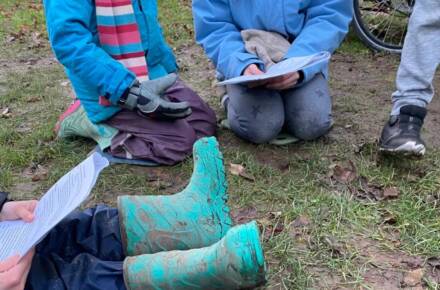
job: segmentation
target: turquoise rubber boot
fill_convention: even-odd
[[[247,224],[233,227],[222,240],[209,247],[184,251],[171,251],[126,258],[124,262],[124,278],[127,289],[132,290],[159,289],[163,290],[204,289],[239,289],[260,286],[266,282],[264,257],[259,237],[259,231],[256,223],[252,222]]]
[[[127,256],[134,256],[142,254],[149,254],[162,251],[194,249],[212,245],[224,236],[230,228],[232,224],[227,203],[227,185],[223,163],[223,159],[215,137],[201,139],[195,143],[193,150],[194,158],[194,171],[189,184],[182,192],[168,196],[123,196],[118,198],[118,205],[123,245]]]

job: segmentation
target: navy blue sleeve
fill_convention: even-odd
[[[3,206],[8,200],[8,193],[4,192],[0,192],[0,211],[2,210]]]

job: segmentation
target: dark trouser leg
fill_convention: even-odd
[[[192,146],[197,139],[202,137],[215,135],[216,121],[215,114],[201,98],[193,91],[187,87],[179,80],[176,84],[167,91],[167,97],[175,101],[189,101],[193,112],[188,118],[176,120],[160,120],[141,117],[137,113],[125,110],[118,113],[105,123],[121,131],[113,138],[110,153],[116,157],[148,160],[156,162],[160,164],[173,165],[185,159],[192,151]]]
[[[300,87],[285,91],[281,93],[283,97],[285,105],[286,123],[286,127],[289,132],[296,137],[303,140],[313,140],[327,133],[330,129],[332,125],[332,102],[327,81],[322,74],[317,74],[312,80]]]
[[[74,212],[53,229],[48,235],[37,247],[36,252],[27,282],[26,289],[86,289],[125,289],[122,272],[124,256],[121,240],[117,209],[99,206],[94,209],[89,209],[83,212]]]
[[[245,86],[235,85],[227,86],[227,92],[229,97],[228,108],[228,118],[231,128],[239,137],[257,144],[269,142],[279,134],[284,124],[284,108],[283,101],[279,93],[273,90],[269,90],[261,87],[251,89]]]

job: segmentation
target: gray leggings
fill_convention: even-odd
[[[276,91],[263,88],[249,88],[245,86],[235,85],[227,86],[227,91],[229,98],[227,110],[228,112],[228,120],[232,129],[239,137],[257,144],[266,143],[276,138],[283,128],[289,133],[302,140],[313,140],[327,133],[331,127],[332,123],[332,119],[331,110],[332,104],[327,81],[322,74],[318,74],[312,80],[300,87],[284,91]]]
[[[426,107],[432,100],[434,93],[433,85],[432,84],[435,73],[440,62],[440,0],[417,0],[410,21],[408,31],[402,53],[401,61],[396,80],[397,90],[393,95],[393,106],[392,115],[398,115],[400,112],[400,108],[406,105],[414,105],[422,107]]]

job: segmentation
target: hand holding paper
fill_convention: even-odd
[[[0,222],[3,221],[23,220],[25,222],[32,222],[34,218],[34,212],[38,202],[35,200],[31,200],[29,201],[17,201],[7,202],[0,213]]]
[[[17,290],[23,290],[25,286],[28,275],[32,264],[32,260],[36,249],[32,249],[22,258],[18,255],[10,257],[5,261],[0,263],[0,289]]]
[[[263,81],[291,74],[305,69],[309,67],[327,62],[331,56],[329,52],[322,52],[313,55],[301,57],[296,57],[287,59],[276,64],[271,66],[264,74],[250,75],[244,75],[221,82],[217,85],[246,84],[251,83],[257,81]]]
[[[266,86],[268,89],[279,90],[279,91],[284,90],[290,89],[296,86],[300,78],[300,76],[299,72],[294,72],[282,76],[276,77],[272,79],[269,79],[268,82]]]
[[[260,75],[264,74],[264,72],[260,70],[256,64],[251,64],[244,70],[243,75],[246,76]],[[264,79],[263,81],[259,81],[249,82],[247,85],[251,88],[252,88],[265,85],[266,83],[266,81]]]
[[[24,258],[27,252],[46,236],[46,234],[64,218],[80,205],[89,195],[101,170],[109,164],[107,160],[99,154],[95,153],[65,175],[44,195],[38,203],[33,202],[25,204],[28,206],[19,205],[20,210],[14,215],[11,209],[6,208],[6,212],[1,214],[3,218],[7,220],[21,218],[25,220],[32,220],[31,210],[35,209],[34,214],[35,216],[33,222],[27,223],[22,220],[4,221],[0,221],[0,261],[4,261],[13,256],[18,254]],[[5,206],[15,206],[15,203],[10,204],[6,203]]]

